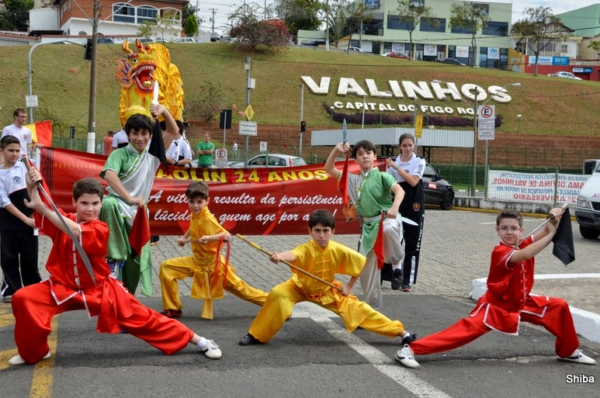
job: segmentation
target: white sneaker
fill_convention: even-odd
[[[206,346],[202,348],[200,348],[200,351],[204,353],[206,357],[210,358],[211,359],[219,359],[222,357],[222,353],[217,344],[212,340],[207,340],[206,342]]]
[[[564,361],[577,363],[591,365],[595,365],[596,361],[582,353],[578,348],[571,356],[567,357],[558,357],[556,358],[560,361]]]
[[[404,345],[404,347],[395,353],[395,358],[397,362],[406,367],[410,368],[415,369],[420,367],[419,363],[415,360],[413,351],[408,345]]]
[[[18,354],[8,360],[9,365],[13,365],[14,366],[18,365],[22,365],[26,364],[26,361]],[[48,359],[51,357],[51,353],[50,351],[41,359]]]

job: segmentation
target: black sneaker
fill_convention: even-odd
[[[239,342],[239,345],[244,346],[260,344],[263,344],[255,338],[250,334],[246,334]]]
[[[398,269],[394,270],[393,273],[391,283],[391,287],[393,290],[397,290],[401,288],[403,276],[402,271],[399,267]]]
[[[403,283],[402,287],[402,291],[405,292],[410,292],[411,290],[411,289],[410,285],[404,285]]]

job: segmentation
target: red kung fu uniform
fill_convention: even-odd
[[[80,230],[80,242],[91,263],[97,283],[94,284],[86,268],[69,235],[63,232],[43,217],[36,213],[36,224],[42,226],[40,230],[52,239],[53,245],[46,266],[50,276],[48,280],[21,289],[13,296],[12,303],[13,313],[16,319],[15,330],[15,339],[19,355],[28,363],[35,363],[43,358],[49,351],[47,338],[51,331],[51,321],[54,315],[73,310],[87,310],[89,317],[98,316],[96,331],[106,333],[121,333],[121,327],[130,334],[143,340],[167,354],[175,353],[185,347],[194,335],[191,330],[179,322],[165,317],[141,304],[133,295],[129,294],[120,282],[109,276],[110,271],[105,259],[109,231],[107,225],[97,219],[79,224]],[[62,215],[76,222],[76,215],[63,213],[61,209]]]
[[[563,299],[530,294],[534,283],[534,258],[516,263],[508,263],[515,250],[523,249],[534,241],[530,236],[516,248],[501,243],[495,247],[492,253],[490,270],[487,281],[488,290],[481,298],[469,316],[446,329],[418,340],[409,345],[416,355],[439,353],[460,347],[493,330],[513,335],[518,335],[519,323],[523,321],[542,326],[556,337],[555,352],[560,357],[568,357],[580,346],[568,304]]]

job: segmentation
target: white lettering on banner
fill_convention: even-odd
[[[187,221],[190,219],[191,215],[188,210],[181,212],[175,212],[163,211],[162,209],[158,209],[154,215],[153,219],[157,221]]]
[[[579,175],[544,173],[537,174],[531,173],[523,173],[495,170],[490,170],[488,178],[488,199],[498,200],[537,202],[552,204],[556,201],[556,203],[563,203],[576,204],[579,191],[583,186],[589,177],[589,175]]]

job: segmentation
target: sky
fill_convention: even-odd
[[[207,31],[211,30],[213,24],[209,20],[212,16],[212,9],[215,9],[215,31],[222,33],[226,30],[226,26],[228,22],[228,16],[240,6],[244,3],[244,0],[210,0],[206,1],[200,0],[190,0],[193,6],[197,4],[200,9],[200,17],[204,20],[201,25],[201,29]],[[600,0],[494,0],[489,3],[513,3],[512,23],[524,18],[523,10],[530,7],[535,8],[541,6],[552,8],[554,14],[559,14],[564,12],[594,4],[600,4]],[[255,2],[264,6],[265,0],[246,0],[249,4]],[[265,4],[272,4],[274,0],[267,0]],[[479,0],[480,2],[485,3],[485,0]]]

